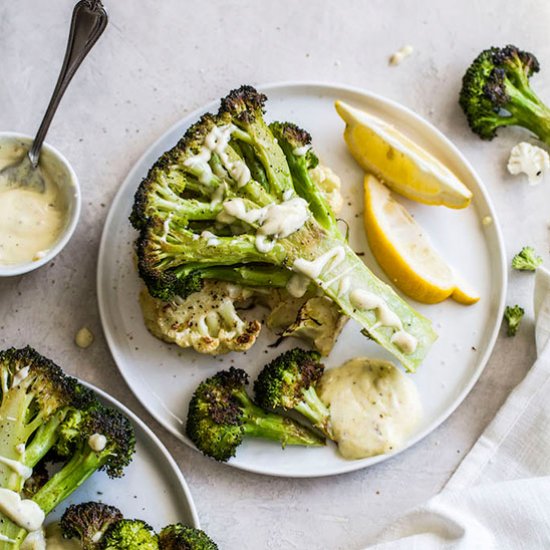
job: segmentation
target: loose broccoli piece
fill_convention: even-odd
[[[328,437],[333,439],[330,421],[330,414],[329,410],[320,399],[314,387],[320,379],[324,371],[324,366],[319,362],[320,354],[314,351],[307,351],[296,347],[279,356],[263,368],[255,382],[254,387],[255,399],[260,406],[269,410],[295,411],[301,414]]]
[[[160,532],[159,537],[159,544],[160,550],[218,550],[218,547],[203,530],[197,529],[179,523],[164,527]]]
[[[275,414],[266,412],[252,402],[244,389],[248,383],[248,376],[244,370],[232,367],[228,370],[221,371],[201,383],[193,394],[189,407],[186,430],[188,436],[201,452],[219,461],[227,461],[236,454],[236,450],[245,437],[256,437],[279,441],[283,446],[290,445],[318,446],[323,444],[322,439],[312,432],[293,421]]]
[[[64,538],[69,539],[79,539],[82,550],[97,550],[101,549],[101,540],[104,534],[111,525],[118,521],[124,519],[121,511],[115,507],[97,502],[87,502],[68,507],[61,518],[60,523],[60,527]]]
[[[507,306],[504,313],[504,318],[506,321],[508,326],[507,331],[507,335],[511,337],[516,335],[525,312],[518,304],[514,306]]]
[[[535,271],[537,267],[541,265],[543,262],[542,258],[536,254],[534,248],[527,246],[528,247],[523,247],[521,251],[515,255],[512,261],[512,268],[517,270],[526,271]]]
[[[150,525],[143,521],[138,519],[123,519],[111,525],[107,530],[101,540],[101,550],[159,550],[158,538]]]
[[[501,48],[493,47],[480,53],[465,73],[459,97],[459,102],[466,116],[471,129],[483,139],[492,140],[500,126],[520,126],[529,130],[545,143],[550,144],[550,110],[531,88],[529,80],[532,75],[539,71],[539,63],[533,54],[523,51],[512,45]]]
[[[313,181],[311,173],[318,160],[311,149],[311,138],[307,132],[290,123],[266,124],[263,114],[266,97],[249,86],[243,86],[222,99],[218,113],[205,115],[189,129],[177,145],[161,157],[141,184],[136,194],[131,221],[140,232],[136,245],[139,272],[152,296],[167,302],[178,296],[183,298],[200,290],[206,278],[235,282],[251,287],[284,287],[294,274],[308,277],[343,313],[359,322],[365,333],[399,358],[408,370],[414,371],[422,361],[436,337],[430,322],[411,308],[387,285],[378,280],[349,246],[339,228],[324,191]],[[351,303],[349,289],[363,289],[384,300],[396,319],[390,326],[381,325],[376,310],[359,309]],[[415,338],[418,344],[412,352],[404,353],[393,336],[397,330],[405,330]],[[246,283],[237,280],[246,275]]]

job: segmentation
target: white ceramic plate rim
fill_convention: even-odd
[[[72,237],[77,225],[80,216],[81,208],[81,194],[79,182],[76,173],[67,159],[61,152],[51,145],[45,142],[42,147],[57,158],[63,165],[69,176],[69,180],[74,192],[74,198],[72,204],[71,217],[58,241],[49,250],[44,257],[39,260],[15,265],[0,266],[0,277],[16,276],[28,273],[37,269],[44,265],[56,257],[63,249]],[[4,138],[11,138],[29,140],[32,142],[33,137],[22,133],[12,132],[0,132],[0,141]]]
[[[352,86],[320,81],[284,81],[256,86],[259,91],[266,92],[272,90],[309,88],[319,88],[326,92],[339,90],[356,94],[386,105],[393,109],[403,112],[421,126],[428,127],[447,149],[451,150],[470,172],[477,183],[479,191],[486,203],[495,227],[497,239],[499,265],[494,265],[502,282],[498,298],[498,305],[495,324],[490,334],[485,351],[479,360],[477,368],[466,385],[447,409],[421,432],[407,441],[406,445],[393,453],[384,454],[369,458],[366,464],[364,460],[352,461],[343,464],[331,472],[314,473],[296,472],[291,474],[272,471],[263,467],[256,468],[233,461],[227,462],[230,466],[253,473],[292,478],[300,478],[323,477],[356,471],[388,459],[408,449],[417,443],[438,427],[453,413],[466,397],[480,377],[490,357],[497,339],[500,326],[499,322],[504,312],[507,283],[506,257],[502,232],[494,206],[481,179],[468,161],[460,151],[441,131],[407,107],[383,96]],[[106,339],[111,352],[121,374],[134,394],[146,409],[150,410],[146,403],[134,389],[124,367],[112,334],[108,327],[105,296],[101,285],[105,259],[105,249],[107,241],[110,237],[105,229],[109,226],[129,180],[135,180],[135,175],[140,169],[144,158],[186,120],[196,119],[203,113],[219,105],[219,100],[215,100],[194,110],[175,123],[148,148],[133,166],[115,196],[106,219],[100,245],[97,272],[97,288],[99,312]],[[162,425],[180,440],[199,452],[183,434],[154,411],[150,411],[151,415]]]
[[[134,425],[137,425],[144,433],[154,448],[159,451],[168,465],[172,473],[178,481],[179,487],[183,493],[192,518],[192,527],[199,529],[200,525],[198,514],[188,485],[180,469],[172,456],[168,451],[164,445],[151,429],[133,412],[114,397],[90,383],[82,380],[78,381],[93,391],[104,400],[118,409],[128,417]]]

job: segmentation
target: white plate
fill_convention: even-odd
[[[311,132],[314,148],[324,162],[342,177],[346,208],[342,215],[350,224],[350,241],[355,250],[365,252],[364,260],[380,278],[387,280],[369,253],[360,218],[362,203],[362,172],[350,156],[342,139],[343,123],[333,108],[334,99],[342,99],[389,121],[425,147],[456,173],[474,194],[473,206],[460,211],[403,201],[429,233],[437,247],[445,256],[481,294],[482,300],[476,305],[467,308],[450,300],[435,306],[412,304],[432,320],[439,336],[427,359],[413,378],[419,390],[424,408],[424,418],[406,445],[411,446],[443,422],[461,402],[479,377],[494,345],[503,311],[506,282],[505,255],[496,215],[481,181],[461,153],[434,127],[403,106],[365,91],[341,86],[312,83],[286,83],[260,87],[268,96],[266,119],[294,121]],[[276,338],[266,330],[256,344],[246,355],[234,354],[213,358],[165,344],[151,336],[144,327],[137,299],[140,283],[134,267],[132,244],[136,236],[128,221],[134,193],[141,179],[159,156],[174,145],[191,123],[206,111],[217,110],[217,103],[212,103],[188,116],[173,127],[148,150],[127,177],[111,206],[102,237],[98,268],[98,293],[101,318],[110,349],[122,374],[135,394],[154,417],[181,440],[191,445],[184,433],[188,402],[193,391],[201,380],[232,364],[245,368],[253,378],[264,364],[286,348],[299,344],[298,340],[289,339],[276,350],[266,346]],[[287,448],[283,451],[275,443],[252,441],[242,445],[230,465],[258,473],[294,477],[331,475],[359,469],[385,459],[388,455],[353,461],[342,459],[332,444],[322,449]],[[326,363],[329,368],[358,355],[391,358],[384,350],[361,335],[356,324],[349,321]],[[494,223],[484,227],[480,220],[490,215]]]
[[[142,519],[158,530],[167,525],[180,522],[196,528],[200,527],[197,513],[187,484],[177,465],[162,443],[150,429],[132,412],[108,394],[90,384],[82,383],[93,390],[104,404],[118,409],[130,419],[134,427],[136,436],[136,451],[132,462],[124,471],[124,477],[111,479],[103,472],[97,472],[47,517],[46,525],[58,519],[70,504],[97,500],[118,507],[125,517]]]

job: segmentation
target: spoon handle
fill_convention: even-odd
[[[42,121],[28,155],[33,167],[37,166],[43,142],[59,103],[67,87],[79,66],[105,29],[108,21],[108,16],[100,0],[80,0],[75,6],[73,11],[69,36],[64,59],[57,83]]]

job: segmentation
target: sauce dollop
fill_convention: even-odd
[[[321,400],[330,408],[333,431],[341,454],[348,459],[358,459],[394,451],[402,446],[417,424],[421,416],[421,404],[416,387],[412,381],[390,362],[382,360],[365,358],[355,358],[336,368],[325,371],[318,389]]]

